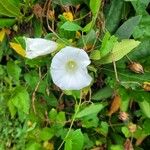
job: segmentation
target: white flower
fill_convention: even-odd
[[[31,59],[36,57],[48,54],[56,50],[57,48],[57,43],[52,41],[40,38],[25,38],[26,48],[26,57]]]
[[[50,70],[53,82],[59,87],[64,90],[79,90],[89,85],[91,85],[90,84],[92,80],[91,76],[88,74],[87,67],[90,63],[90,60],[86,52],[82,49],[67,46],[57,53],[52,60],[51,66]]]

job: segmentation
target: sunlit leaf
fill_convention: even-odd
[[[100,63],[103,64],[111,63],[111,62],[120,60],[120,59],[130,52],[141,43],[139,41],[131,40],[133,39],[127,40],[127,39],[125,40],[120,41],[122,42],[115,43],[115,44],[110,54],[109,54],[100,60]]]
[[[19,54],[24,57],[26,56],[25,50],[24,50],[20,44],[11,42],[10,43],[11,48],[17,52]]]

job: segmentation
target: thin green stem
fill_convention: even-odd
[[[82,91],[81,91],[79,103],[77,109],[76,108],[75,113],[73,117],[68,131],[64,139],[60,145],[58,149],[59,150],[60,150],[64,143],[66,138],[68,137],[71,131],[73,125],[75,121],[77,113],[78,113],[81,105],[82,97]]]

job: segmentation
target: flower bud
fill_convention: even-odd
[[[133,63],[130,63],[128,67],[129,67],[130,70],[136,73],[144,73],[144,72],[143,68],[141,64],[136,62],[131,62]]]
[[[120,112],[119,115],[119,119],[123,121],[127,121],[129,118],[129,114],[125,112]]]
[[[150,82],[144,82],[143,85],[143,89],[146,91],[150,91]]]

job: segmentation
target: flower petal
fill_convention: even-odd
[[[90,85],[90,84],[92,80],[91,76],[88,74],[86,70],[80,69],[78,71],[73,74],[67,74],[69,73],[65,74],[67,73],[63,70],[51,70],[51,73],[53,81],[57,86],[64,90],[79,90],[89,85]]]
[[[40,38],[25,38],[26,46],[26,57],[31,59],[36,57],[48,54],[56,50],[57,48],[57,43],[52,41]]]
[[[87,54],[84,50],[78,48],[70,47],[69,46],[64,48],[56,54],[52,60],[51,67],[51,69],[50,69],[53,82],[59,87],[64,90],[79,90],[89,85],[91,85],[90,84],[92,80],[91,76],[88,74],[87,69],[87,65],[91,64],[90,63],[90,60]],[[71,60],[72,60],[76,63],[77,63],[78,68],[74,70],[76,71],[71,72],[67,71],[66,68],[66,63]]]

